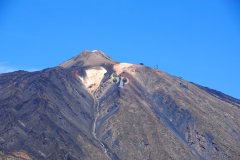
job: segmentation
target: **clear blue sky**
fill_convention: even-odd
[[[137,63],[142,62],[150,66],[158,65],[160,69],[173,75],[180,76],[187,80],[201,84],[224,92],[240,99],[240,3],[236,0],[137,0],[44,0],[0,0],[0,72],[3,72],[20,69],[31,70],[41,69],[54,66],[74,56],[83,50],[88,49],[98,49],[103,51],[113,58],[120,61],[125,62]]]

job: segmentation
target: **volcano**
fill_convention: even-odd
[[[13,160],[100,160],[208,160],[219,160],[223,159],[240,160],[240,100],[234,98],[218,91],[196,84],[168,74],[159,70],[148,67],[141,64],[135,64],[123,63],[113,60],[101,51],[95,50],[93,51],[84,51],[79,55],[55,67],[33,72],[19,71],[8,73],[0,74],[0,160],[8,159]]]

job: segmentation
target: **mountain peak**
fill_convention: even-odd
[[[98,50],[88,51],[89,50],[84,50],[78,55],[59,65],[64,68],[69,68],[78,66],[83,67],[87,67],[100,66],[106,64],[116,64],[117,62],[112,59],[104,53],[102,51]]]

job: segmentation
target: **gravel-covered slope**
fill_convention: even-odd
[[[75,57],[57,67],[35,72],[28,72],[20,71],[0,75],[0,159],[44,159],[57,159],[76,160],[80,159],[99,160],[111,159],[118,160],[127,160],[134,159],[138,160],[193,159],[240,159],[240,118],[239,100],[233,98],[222,93],[191,83],[157,70],[141,65],[118,63],[99,51],[85,51],[80,55]],[[97,74],[99,69],[104,70],[104,74]]]

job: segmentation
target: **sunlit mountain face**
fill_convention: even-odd
[[[178,160],[227,159],[236,160],[240,159],[240,101],[223,93],[189,82],[156,69],[139,64],[122,63],[113,60],[101,51],[96,50],[92,51],[84,51],[79,55],[55,67],[35,72],[18,71],[10,73],[0,74],[0,159],[25,160],[47,159],[52,160],[164,160],[169,159]]]

